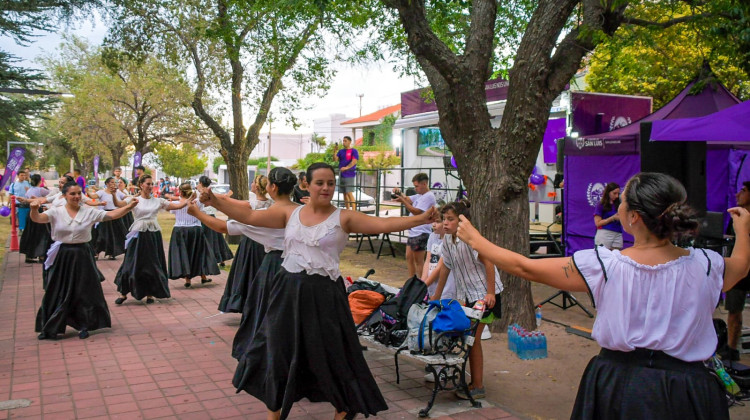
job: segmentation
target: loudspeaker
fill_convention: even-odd
[[[671,175],[683,184],[687,192],[687,202],[701,216],[705,214],[706,210],[706,142],[684,142],[664,141],[654,142],[650,141],[651,123],[641,123],[640,141],[641,171],[648,172],[657,172]]]
[[[564,158],[565,138],[561,138],[556,140],[556,173],[562,175],[564,172]]]

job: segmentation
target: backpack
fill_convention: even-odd
[[[349,294],[348,299],[351,312],[355,324],[360,324],[376,310],[385,300],[385,296],[377,291],[367,290],[355,290]]]
[[[427,304],[413,304],[408,315],[407,322],[408,328],[407,345],[410,351],[425,354],[433,354],[441,348],[446,349],[450,348],[454,338],[465,335],[471,327],[471,322],[464,312],[459,302],[451,299],[432,301]]]
[[[369,332],[373,334],[376,340],[386,345],[397,346],[401,346],[406,338],[407,332],[407,316],[412,305],[416,303],[423,303],[427,301],[427,287],[418,277],[414,276],[407,280],[399,292],[397,296],[383,303],[373,314],[368,321],[366,326]]]

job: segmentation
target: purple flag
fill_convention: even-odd
[[[25,149],[21,147],[17,147],[12,149],[8,158],[5,171],[1,181],[0,182],[0,189],[4,188],[9,182],[12,182],[12,180],[15,175],[21,168],[25,159]]]
[[[141,161],[142,157],[141,152],[135,152],[133,159],[133,169],[132,178],[135,179],[136,175],[136,171],[135,167],[141,165]]]
[[[99,181],[98,173],[98,169],[100,161],[100,159],[99,155],[96,155],[93,160],[93,167],[94,175],[95,185],[98,185],[98,179]]]

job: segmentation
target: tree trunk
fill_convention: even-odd
[[[221,152],[225,160],[229,174],[230,180],[230,187],[233,192],[233,198],[241,200],[247,200],[249,197],[249,181],[247,167],[247,156],[243,156],[245,153],[233,153],[222,150]]]

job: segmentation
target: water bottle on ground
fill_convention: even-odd
[[[535,314],[537,330],[541,325],[542,321],[542,310],[541,305],[538,305],[536,308]]]

